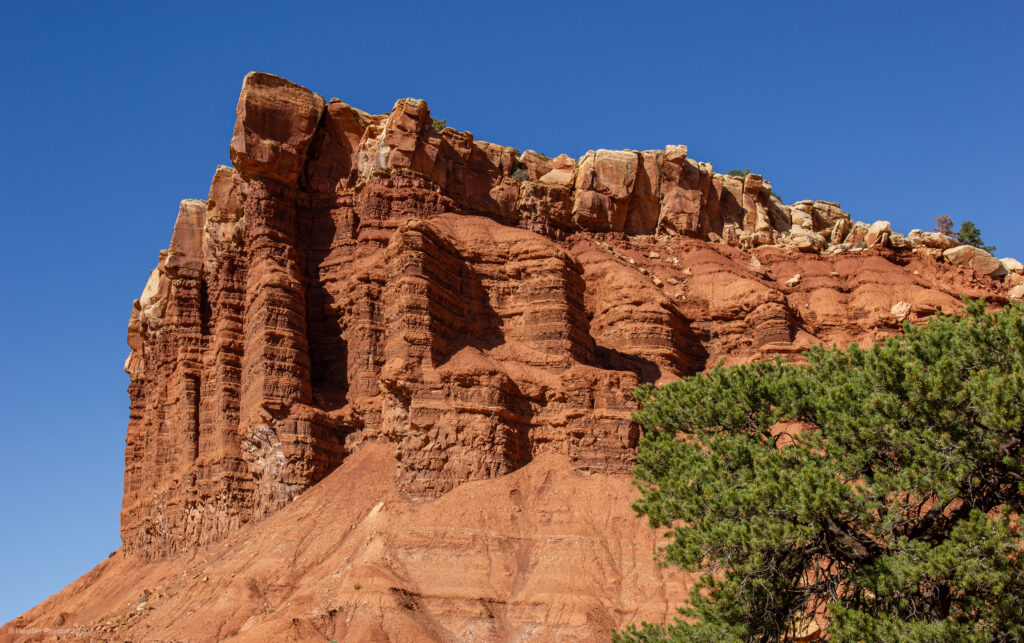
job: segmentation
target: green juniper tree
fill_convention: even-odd
[[[958,243],[965,245],[971,245],[980,248],[989,252],[993,252],[997,249],[993,246],[987,246],[982,239],[980,231],[972,221],[968,220],[962,223],[957,236]]]
[[[790,641],[818,634],[832,641],[1024,641],[1024,570],[1019,525],[1024,492],[1024,305],[987,314],[985,301],[969,302],[964,317],[936,315],[922,329],[904,325],[904,335],[866,349],[812,349],[805,367],[778,361],[716,369],[658,388],[647,384],[635,392],[642,408],[634,417],[644,428],[634,475],[643,497],[633,506],[655,528],[668,527],[664,563],[703,573],[681,618],[668,625],[646,624],[615,633],[616,641]]]

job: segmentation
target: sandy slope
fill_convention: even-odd
[[[188,556],[144,565],[116,553],[53,597],[3,628],[0,641],[88,639],[146,641],[267,641],[602,640],[610,629],[635,620],[665,620],[686,595],[687,576],[658,568],[653,560],[655,533],[633,515],[628,503],[637,495],[626,475],[574,474],[563,456],[543,455],[513,474],[497,479],[467,483],[433,501],[412,503],[395,491],[391,448],[370,444],[346,460],[342,466],[279,513],[245,526],[221,543]]]

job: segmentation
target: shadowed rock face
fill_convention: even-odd
[[[887,222],[857,223],[834,202],[781,203],[761,176],[729,177],[688,158],[684,145],[644,152],[597,150],[576,160],[480,142],[466,132],[435,130],[425,101],[400,99],[390,114],[371,115],[268,74],[251,73],[243,83],[230,150],[233,167],[217,167],[207,201],[183,201],[170,241],[132,311],[128,331],[131,409],[126,444],[121,553],[15,623],[22,627],[78,622],[124,638],[163,637],[213,641],[239,629],[251,640],[328,638],[417,640],[539,638],[592,640],[627,622],[668,619],[685,596],[686,576],[658,571],[651,560],[657,538],[629,512],[629,472],[638,435],[630,393],[640,382],[666,382],[714,365],[798,353],[818,343],[872,343],[938,311],[956,312],[961,294],[1001,303],[1024,294],[1020,263],[954,247],[953,239],[933,233],[896,234]],[[169,600],[137,610],[134,597],[157,586]]]

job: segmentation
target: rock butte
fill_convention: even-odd
[[[130,314],[126,370],[131,376],[120,550],[77,581],[4,628],[0,641],[52,637],[33,628],[91,628],[89,636],[122,640],[599,640],[628,622],[670,619],[685,599],[691,576],[655,566],[656,535],[631,513],[630,467],[638,434],[630,391],[643,381],[666,382],[710,367],[780,355],[795,359],[810,345],[877,341],[935,313],[959,311],[962,294],[1001,304],[1024,295],[1022,265],[920,230],[901,236],[887,222],[861,223],[827,200],[781,204],[762,176],[727,176],[688,158],[684,145],[643,152],[597,150],[574,160],[477,141],[467,131],[435,130],[425,101],[400,99],[389,114],[371,115],[271,75],[253,72],[244,79],[230,151],[233,167],[217,167],[207,200],[183,200],[171,239]]]

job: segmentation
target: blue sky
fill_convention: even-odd
[[[269,71],[374,113],[388,111],[397,97],[426,98],[434,115],[478,138],[553,155],[602,148],[660,149],[669,144],[688,144],[691,158],[714,163],[718,171],[745,167],[764,174],[787,202],[807,198],[837,201],[858,220],[890,219],[895,230],[930,229],[939,214],[975,221],[999,256],[1024,257],[1024,217],[1019,185],[1024,172],[1024,3],[762,2],[599,3],[404,3],[93,3],[3,2],[0,6],[0,100],[2,211],[0,303],[0,427],[3,443],[0,549],[0,622],[7,621],[78,577],[118,547],[124,437],[128,411],[125,334],[130,307],[169,238],[179,199],[205,197],[216,164],[226,163],[240,81],[249,70]]]

